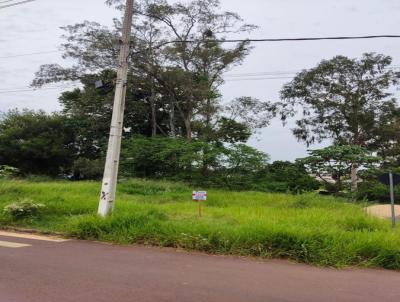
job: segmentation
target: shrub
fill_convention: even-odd
[[[5,178],[17,176],[19,174],[19,170],[16,168],[9,166],[4,165],[0,165],[0,178]]]
[[[14,218],[15,219],[32,218],[40,214],[45,207],[45,205],[37,203],[35,203],[30,200],[27,199],[7,205],[4,209],[4,213]]]
[[[299,193],[317,190],[320,186],[320,183],[309,175],[303,165],[297,163],[293,163],[285,161],[276,161],[271,164],[267,165],[266,169],[258,175],[254,181],[256,185],[253,189],[269,192],[279,192],[284,193],[286,192]]]
[[[26,110],[23,111],[13,110],[5,114],[0,121],[0,162],[16,167],[24,174],[34,174],[55,176],[71,167],[74,156],[76,152],[75,141],[75,129],[68,123],[68,118],[59,114],[48,114],[43,111],[38,112]]]
[[[89,179],[99,179],[103,176],[104,168],[104,160],[102,159],[97,159],[93,160],[85,158],[79,158],[74,162],[73,169],[74,173],[72,178],[76,180]]]
[[[389,186],[383,184],[376,181],[368,181],[361,184],[360,183],[357,194],[357,199],[362,200],[376,201],[382,203],[390,203],[390,193]],[[395,189],[395,197],[400,197],[400,186],[396,186]]]

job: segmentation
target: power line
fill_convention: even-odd
[[[203,41],[195,40],[173,41],[168,43],[196,43],[200,42],[221,43],[227,43],[250,42],[288,42],[309,41],[332,40],[352,40],[367,39],[390,38],[400,38],[400,35],[368,35],[366,36],[345,36],[323,37],[314,37],[292,38],[277,38],[255,39],[233,39],[209,40]]]
[[[43,88],[38,88],[30,86],[21,86],[17,87],[12,87],[4,88],[0,88],[0,93],[1,91],[18,90],[24,90],[28,89],[32,90],[41,89]],[[56,83],[52,85],[46,85],[46,88],[63,88],[71,86],[78,85],[78,83],[74,83],[56,84]]]
[[[228,74],[224,74],[225,82],[248,81],[274,80],[285,79],[293,79],[297,73],[303,70],[293,70],[291,71],[278,71],[264,72],[246,73]],[[0,93],[6,93],[34,91],[44,90],[51,89],[56,89],[79,88],[76,86],[80,84],[75,84],[71,85],[48,86],[45,88],[33,88],[30,86],[6,88],[0,88]],[[400,69],[400,65],[395,65],[384,69],[389,70],[396,70]]]
[[[0,94],[14,93],[25,92],[34,92],[46,90],[54,90],[63,89],[78,88],[76,85],[75,86],[71,86],[57,87],[43,88],[37,89],[39,88],[32,89],[34,88],[28,89],[20,89],[12,90],[0,91]]]
[[[6,0],[4,1],[0,1],[0,4],[5,3],[11,2],[16,0]]]
[[[152,48],[159,48],[166,45],[170,44],[179,43],[188,43],[186,44],[195,43],[202,43],[200,42],[209,43],[228,43],[251,42],[293,42],[310,41],[333,40],[352,40],[369,39],[390,38],[388,39],[400,38],[400,35],[370,35],[366,36],[347,36],[325,37],[314,37],[292,38],[277,38],[255,39],[236,39],[204,40],[206,41],[198,40],[177,40],[169,41],[162,43]],[[36,52],[24,54],[5,56],[0,57],[1,59],[26,56],[43,54],[47,53],[51,53],[60,52],[60,50],[54,50],[52,51],[40,52]],[[37,1],[35,0],[28,0],[31,1]]]
[[[308,69],[297,69],[299,70],[283,71],[258,72],[250,73],[240,73],[230,74],[228,73],[224,75],[224,77],[236,79],[236,78],[249,77],[271,76],[276,76],[295,75],[302,71]],[[384,69],[388,71],[390,70],[394,71],[400,69],[400,65],[395,65],[388,67]]]
[[[0,6],[0,10],[1,9],[5,8],[19,5],[35,1],[37,0],[24,0],[26,1],[21,1],[19,2],[6,5],[4,5]],[[5,2],[7,2],[6,0]]]
[[[16,55],[4,56],[0,57],[0,59],[12,58],[28,56],[44,54],[46,54],[60,52],[59,50],[53,50],[55,51],[50,51],[36,52],[21,54]]]

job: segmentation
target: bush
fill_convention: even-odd
[[[26,199],[18,202],[15,202],[4,207],[4,213],[16,219],[32,218],[40,214],[45,207],[45,205],[37,203],[35,203],[30,200]]]
[[[0,162],[18,168],[25,175],[30,174],[34,174],[55,176],[71,168],[74,157],[76,153],[75,138],[75,129],[69,123],[67,117],[57,114],[48,114],[42,111],[37,112],[26,110],[22,111],[14,110],[5,114],[0,121]]]
[[[98,180],[99,178],[100,180],[103,175],[104,169],[104,160],[102,159],[97,159],[93,160],[85,158],[79,158],[74,162],[73,169],[73,179],[78,180],[90,179],[94,179]]]
[[[368,181],[360,184],[358,190],[357,195],[357,199],[361,200],[365,200],[374,201],[382,203],[390,203],[390,193],[389,186],[383,184],[376,181]],[[395,189],[395,197],[400,197],[400,186],[396,186]]]
[[[19,169],[12,167],[4,165],[0,165],[0,178],[7,178],[16,176],[20,173]]]
[[[244,144],[233,144],[228,146],[215,143],[194,140],[190,142],[184,139],[176,138],[177,139],[159,137],[153,138],[136,137],[125,141],[121,161],[121,174],[127,177],[143,177],[151,179],[161,179],[166,178],[177,181],[183,181],[198,187],[209,188],[223,188],[236,191],[251,190],[270,192],[289,192],[298,193],[316,190],[320,187],[319,182],[309,176],[303,165],[296,163],[278,161],[268,165],[268,155]]]
[[[124,141],[121,157],[121,172],[124,176],[131,177],[159,178],[170,177],[174,177],[178,178],[184,175],[191,174],[195,163],[201,161],[201,151],[203,146],[203,142],[190,142],[186,140],[178,138],[175,139],[158,137],[154,138],[135,137],[134,139]]]
[[[254,181],[255,187],[252,189],[268,192],[278,192],[283,193],[288,192],[299,193],[317,190],[320,186],[320,183],[308,174],[303,165],[297,163],[293,163],[285,161],[276,161],[266,166],[264,171],[259,174]]]

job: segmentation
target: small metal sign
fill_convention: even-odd
[[[198,203],[198,213],[199,217],[202,217],[202,207],[203,201],[206,201],[207,199],[207,192],[205,191],[193,191],[192,196],[192,200]]]
[[[193,191],[192,195],[192,199],[195,201],[206,201],[207,199],[207,192],[205,191]]]
[[[392,173],[385,173],[379,177],[379,181],[384,184],[389,186],[390,184],[390,174]],[[393,176],[393,185],[399,185],[400,183],[400,175],[396,174],[392,174]]]

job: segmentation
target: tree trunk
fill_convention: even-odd
[[[192,132],[191,123],[191,119],[188,115],[186,118],[185,116],[184,122],[186,130],[186,136],[189,141],[192,139]]]
[[[169,116],[170,132],[170,136],[174,138],[176,137],[175,120],[175,105],[173,101],[171,103],[171,107],[169,112]]]
[[[351,190],[353,193],[357,191],[358,187],[358,175],[357,177],[358,172],[358,168],[356,164],[354,163],[353,162],[351,169]]]
[[[157,121],[156,102],[156,98],[154,86],[154,83],[152,83],[151,90],[150,102],[151,110],[151,123],[152,133],[152,137],[155,137],[157,134]]]

